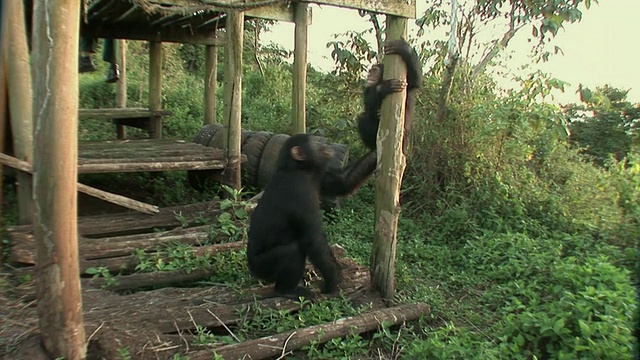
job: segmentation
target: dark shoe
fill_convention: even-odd
[[[84,73],[97,71],[95,65],[92,60],[92,57],[87,55],[88,56],[80,56],[79,59],[79,73]]]
[[[117,64],[112,64],[112,65],[109,69],[106,80],[104,80],[108,83],[114,83],[118,81],[120,77],[120,75],[119,68]]]

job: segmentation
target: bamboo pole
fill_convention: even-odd
[[[162,107],[162,73],[163,61],[162,42],[152,41],[149,44],[149,55],[150,59],[149,72],[149,109],[152,111],[159,111]],[[149,127],[150,138],[159,139],[162,137],[162,117],[158,116],[153,116],[150,122]]]
[[[50,358],[64,358],[68,360],[84,359],[86,355],[85,336],[82,312],[82,300],[79,274],[77,205],[78,100],[78,51],[80,8],[80,0],[50,0],[34,2],[33,56],[35,85],[34,97],[35,133],[39,150],[34,156],[34,197],[36,205],[36,218],[34,230],[36,242],[37,284],[39,325],[43,345]]]
[[[118,45],[117,58],[116,62],[118,63],[120,70],[120,76],[119,80],[116,84],[115,90],[116,96],[116,108],[126,108],[127,104],[127,97],[126,56],[126,51],[127,45],[126,40],[122,39],[114,40]],[[117,138],[121,140],[126,138],[126,130],[125,126],[121,124],[116,125]]]
[[[31,71],[26,34],[24,6],[24,1],[4,1],[4,11],[3,32],[7,41],[2,44],[3,49],[2,53],[7,63],[7,78],[11,126],[13,138],[13,144],[15,155],[20,159],[31,163],[33,158],[33,128]],[[32,189],[32,179],[30,175],[21,172],[17,173],[18,192],[18,201],[19,223],[23,224],[32,223],[33,208]]]
[[[401,208],[399,200],[403,174],[405,167],[405,157],[402,150],[406,92],[406,91],[389,94],[383,101],[381,111],[381,121],[377,136],[378,168],[380,172],[376,180],[376,191],[375,228],[371,259],[371,275],[372,285],[378,290],[386,301],[392,302],[395,292],[395,264],[397,240],[397,226]],[[384,78],[406,80],[406,67],[399,55],[386,55],[384,61]],[[407,19],[387,15],[387,40],[399,38],[405,36]]]
[[[304,3],[295,3],[295,26],[294,49],[293,77],[292,90],[292,121],[293,119],[292,130],[292,134],[302,133],[306,133],[306,89],[307,67],[308,33],[308,23],[309,11],[308,4]]]
[[[224,173],[224,182],[236,189],[240,189],[241,185],[241,131],[242,73],[243,63],[242,58],[244,23],[244,13],[239,11],[231,10],[227,13],[228,17],[226,22],[227,40],[225,46],[225,62],[224,101],[224,140],[223,145],[227,155],[227,166]]]
[[[102,190],[78,183],[77,185],[78,191],[97,198],[131,209],[150,214],[155,214],[159,212],[159,208],[156,206],[148,204],[132,199],[119,195],[110,193]],[[27,173],[32,173],[32,168],[30,164],[26,162],[10,156],[0,153],[0,164],[6,165]]]
[[[217,122],[216,115],[217,107],[217,73],[218,51],[217,46],[211,45],[207,45],[205,48],[205,78],[204,101],[204,118],[203,125],[213,124]]]

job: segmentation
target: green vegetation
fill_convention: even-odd
[[[551,93],[566,85],[539,72],[521,80],[521,88],[501,93],[483,68],[462,60],[453,80],[443,118],[435,116],[447,52],[443,41],[424,48],[420,56],[432,64],[418,99],[402,196],[403,210],[399,225],[397,275],[397,302],[427,302],[433,310],[430,316],[398,328],[383,327],[374,334],[354,335],[305,348],[308,358],[505,359],[631,359],[637,347],[633,332],[639,332],[637,297],[640,256],[636,245],[640,235],[640,154],[638,124],[640,105],[626,101],[626,90],[605,86],[594,91],[582,89],[583,104],[570,104],[561,108],[546,101]],[[376,52],[360,39],[362,34],[350,33],[331,44],[337,64],[334,72],[327,74],[309,68],[307,102],[309,131],[349,145],[353,159],[364,151],[357,137],[355,121],[361,105],[359,79]],[[242,116],[245,129],[287,132],[290,122],[291,67],[284,50],[271,46],[246,50]],[[203,115],[202,90],[202,52],[196,47],[167,44],[165,55],[164,107],[175,113],[165,121],[164,135],[169,138],[191,139],[201,127]],[[196,328],[197,341],[202,344],[224,344],[329,321],[360,313],[367,308],[353,308],[345,298],[310,304],[302,299],[297,313],[252,307],[253,320],[238,323],[231,336],[214,335],[204,328]],[[240,289],[255,283],[247,270],[244,250],[207,257],[195,256],[186,245],[171,245],[161,250],[169,258],[137,251],[139,272],[216,267],[216,275],[207,281]],[[330,241],[345,247],[347,255],[362,264],[369,264],[375,195],[371,181],[352,197],[346,199],[326,228]],[[183,171],[152,176],[141,174],[87,176],[88,180],[117,188],[137,188],[157,204],[166,205],[193,202],[212,197],[217,189],[203,195],[188,187]],[[242,194],[235,193],[221,204],[225,211],[215,219],[202,219],[211,226],[211,238],[223,235],[234,241],[246,238],[246,213]],[[145,43],[131,42],[128,49],[129,106],[144,106],[147,88]],[[113,86],[103,82],[101,72],[81,76],[81,107],[113,107]],[[115,138],[113,125],[88,120],[80,123],[80,136],[83,140]],[[563,22],[579,19],[574,6],[556,17],[546,18],[536,32],[556,31]],[[432,12],[418,21],[423,28],[443,21],[444,13]],[[106,268],[91,268],[86,273],[112,279]],[[15,209],[5,207],[5,223],[15,222]],[[15,203],[14,188],[8,187],[4,202]],[[544,15],[530,12],[529,22]],[[122,349],[121,358],[129,358],[128,349]],[[533,9],[545,1],[533,1]]]

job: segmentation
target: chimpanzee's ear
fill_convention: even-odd
[[[305,161],[305,157],[300,147],[299,146],[295,146],[291,148],[291,155],[294,160],[299,161]]]

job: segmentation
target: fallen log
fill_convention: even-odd
[[[398,325],[405,322],[414,320],[430,312],[429,306],[423,303],[406,304],[390,308],[377,310],[351,317],[340,319],[332,323],[323,324],[290,331],[271,336],[264,337],[235,344],[222,346],[211,350],[203,350],[185,354],[192,360],[200,360],[211,359],[215,354],[227,360],[236,359],[263,359],[283,355],[293,350],[297,350],[314,342],[323,343],[331,339],[353,334],[375,330],[383,323],[387,325]]]
[[[78,183],[77,186],[77,190],[88,195],[96,197],[102,200],[110,202],[115,204],[121,206],[148,214],[152,215],[159,212],[159,208],[156,206],[148,204],[116,194],[111,193]],[[17,169],[32,174],[32,166],[27,162],[5,154],[0,153],[0,163]]]

